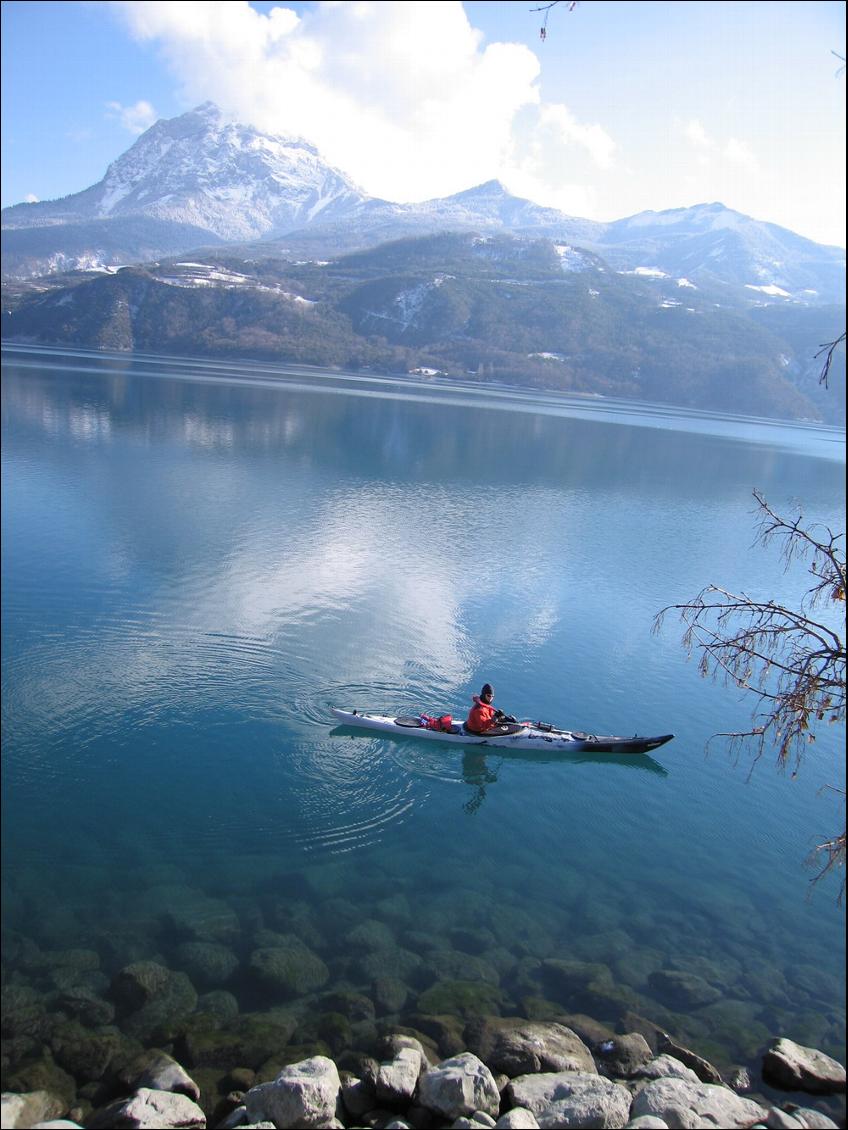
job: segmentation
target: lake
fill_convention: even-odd
[[[784,573],[777,548],[755,546],[754,487],[779,511],[844,530],[844,433],[830,428],[685,412],[674,408],[441,382],[166,358],[16,348],[3,348],[3,829],[4,985],[12,986],[9,1078],[24,1083],[41,1047],[19,1016],[39,1015],[43,1033],[61,1009],[92,1027],[110,1020],[110,979],[127,964],[152,960],[172,971],[171,1013],[145,1011],[117,998],[119,1028],[144,1043],[180,1039],[196,1023],[195,1065],[216,1066],[209,1049],[225,1029],[264,1014],[292,1049],[363,1047],[381,1021],[405,1024],[449,1043],[451,1028],[478,1014],[589,1015],[613,1027],[638,1013],[722,1066],[755,1064],[766,1039],[781,1034],[844,1059],[844,913],[830,877],[812,889],[809,851],[843,827],[844,728],[822,728],[796,779],[777,771],[773,758],[733,760],[715,733],[748,727],[752,703],[735,690],[700,677],[673,618],[652,636],[653,615],[712,583],[792,603],[807,589],[803,568]],[[330,707],[464,715],[485,680],[502,710],[596,733],[677,735],[652,757],[519,757],[337,729]]]

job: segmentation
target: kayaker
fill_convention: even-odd
[[[491,684],[485,683],[479,695],[473,695],[473,704],[465,724],[465,728],[472,733],[482,734],[487,732],[493,727],[504,721],[516,722],[514,717],[506,715],[493,706],[494,693]]]

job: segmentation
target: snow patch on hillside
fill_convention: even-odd
[[[250,276],[224,268],[201,263],[183,262],[175,264],[175,268],[183,268],[183,274],[157,272],[153,277],[158,281],[166,285],[183,288],[220,287],[224,289],[241,288],[273,293],[296,304],[310,307],[316,305],[315,301],[285,290],[279,286],[263,284]]]
[[[554,249],[559,257],[561,270],[566,273],[589,269],[592,264],[582,252],[570,245],[555,243]]]
[[[755,291],[760,292],[773,297],[784,297],[788,298],[792,296],[785,290],[774,284],[759,286],[751,284],[745,284],[745,288]]]

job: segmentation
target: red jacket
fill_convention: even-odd
[[[466,726],[468,730],[479,733],[484,732],[492,726],[496,715],[496,708],[481,701],[478,695],[474,695],[473,700],[474,704],[470,712],[466,721]]]

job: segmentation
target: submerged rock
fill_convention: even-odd
[[[125,967],[113,978],[111,992],[117,1006],[122,1028],[128,1034],[144,1042],[155,1038],[172,1039],[171,1032],[196,1009],[197,993],[185,973],[173,971],[155,962],[136,962]]]
[[[212,1067],[228,1070],[236,1065],[256,1070],[272,1057],[279,1057],[299,1024],[297,1017],[282,1010],[274,1010],[268,1013],[245,1014],[223,1029],[189,1025],[176,1043],[175,1054],[189,1068]]]
[[[374,978],[372,986],[373,1007],[377,1014],[382,1015],[398,1013],[403,1009],[409,998],[409,989],[403,981],[395,977],[386,976]]]
[[[218,943],[210,942],[191,941],[180,944],[176,952],[177,963],[195,984],[203,988],[212,989],[224,985],[236,970],[239,964],[238,959],[231,949]]]
[[[651,973],[648,978],[648,984],[662,1002],[673,1009],[682,1011],[719,1001],[722,996],[721,992],[695,973],[675,970],[658,970]]]
[[[200,1088],[179,1063],[163,1051],[156,1049],[150,1049],[138,1056],[125,1068],[119,1073],[119,1081],[131,1091],[145,1088],[183,1094],[195,1101],[200,1100]]]
[[[91,989],[80,986],[74,986],[60,993],[56,1001],[56,1008],[75,1018],[88,1027],[94,1027],[111,1024],[115,1016],[115,1006],[94,993]]]
[[[311,950],[295,935],[287,935],[282,945],[254,950],[249,961],[249,967],[254,976],[265,985],[277,990],[286,997],[296,997],[322,987],[329,979],[329,969],[320,957]]]
[[[117,1030],[94,1032],[73,1021],[69,1021],[56,1029],[50,1041],[50,1045],[55,1061],[78,1081],[84,1083],[102,1079],[114,1060],[126,1054],[124,1038]]]
[[[175,936],[186,940],[213,941],[227,943],[234,942],[240,935],[239,921],[233,909],[223,900],[211,897],[190,886],[174,884],[154,887],[139,899],[139,909],[147,912],[164,924]]]
[[[663,1033],[658,1040],[658,1051],[662,1054],[669,1055],[691,1069],[703,1083],[721,1085],[722,1078],[718,1070],[709,1062],[688,1049],[679,1045],[670,1039],[667,1034]]]
[[[466,1018],[498,1014],[504,996],[498,988],[485,982],[439,981],[417,997],[417,1011],[438,1015],[454,1015]]]

